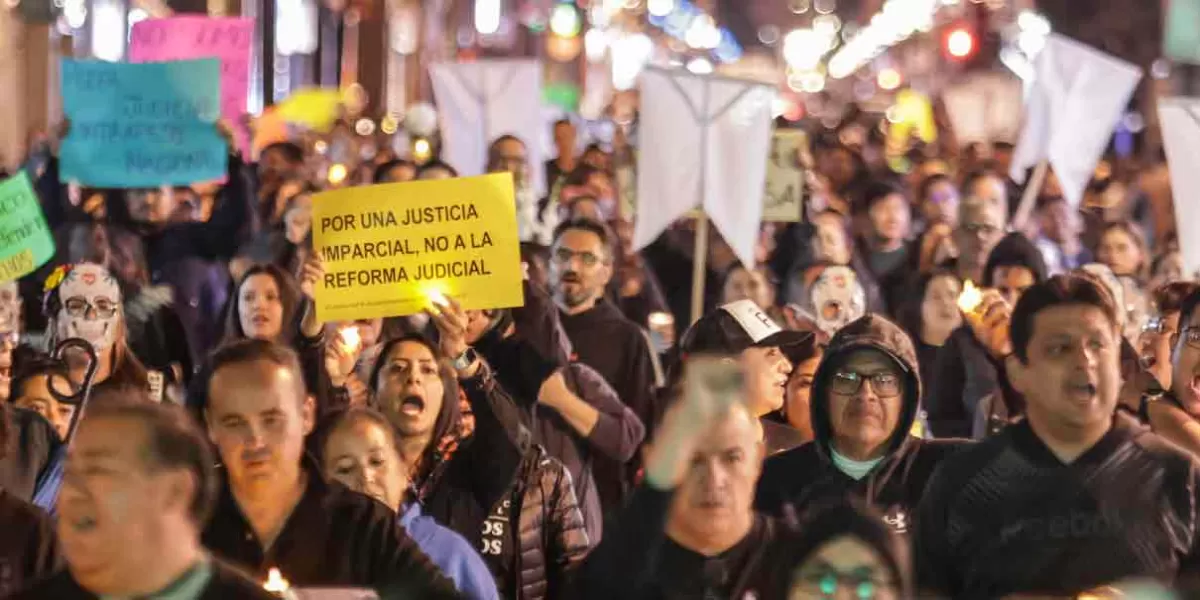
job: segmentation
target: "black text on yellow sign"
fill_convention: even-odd
[[[512,179],[506,174],[350,188],[321,193],[313,199],[313,248],[324,259],[325,275],[317,290],[318,317],[325,322],[415,314],[430,306],[430,298],[442,294],[455,298],[466,308],[483,309],[522,306],[523,298],[521,265]]]

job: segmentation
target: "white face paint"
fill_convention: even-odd
[[[0,282],[0,333],[13,332],[18,331],[18,324],[20,312],[21,301],[17,281]]]
[[[57,336],[59,341],[70,338],[80,338],[90,343],[97,352],[106,350],[113,345],[122,313],[121,304],[122,298],[118,283],[104,267],[91,263],[79,263],[68,273],[59,287],[60,309],[56,319]]]
[[[814,283],[810,293],[810,305],[806,307],[815,320],[818,327],[821,331],[831,336],[843,326],[865,314],[866,307],[865,292],[854,271],[848,267],[835,266],[826,268]]]

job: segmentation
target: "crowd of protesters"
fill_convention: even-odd
[[[490,144],[488,170],[513,173],[525,274],[523,307],[466,311],[452,298],[421,314],[335,323],[320,322],[313,304],[325,265],[312,248],[312,198],[325,188],[457,177],[455,166],[372,148],[344,181],[330,177],[330,158],[307,140],[270,144],[252,160],[231,148],[224,182],[154,189],[91,189],[60,183],[54,140],[34,150],[27,167],[58,245],[54,260],[26,278],[0,283],[0,598],[271,598],[263,583],[282,577],[294,588],[364,588],[384,598],[583,599],[997,598],[1200,592],[1200,286],[1182,269],[1164,165],[1106,159],[1078,207],[1064,199],[1052,175],[1029,194],[1007,176],[1011,145],[973,146],[947,155],[924,147],[889,162],[879,137],[814,126],[812,148],[786,160],[807,171],[806,194],[796,222],[763,223],[755,264],[741,264],[718,234],[697,246],[695,220],[682,219],[647,248],[636,250],[620,177],[637,166],[626,135],[579,150],[576,125],[566,118],[551,126],[557,155],[545,164],[547,196],[538,198],[523,140],[505,135]],[[695,248],[707,247],[703,318],[689,324]],[[1014,223],[1023,197],[1033,202],[1030,218]],[[654,198],[638,198],[637,210],[654,210]]]

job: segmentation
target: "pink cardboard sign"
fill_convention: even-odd
[[[132,26],[130,42],[130,62],[149,62],[183,60],[203,58],[218,58],[221,63],[221,93],[222,115],[235,130],[239,146],[248,157],[249,135],[239,124],[247,109],[248,84],[252,45],[254,41],[254,24],[252,19],[239,17],[212,17],[192,15],[140,21]]]

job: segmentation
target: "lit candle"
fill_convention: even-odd
[[[347,176],[347,169],[345,165],[339,164],[334,164],[330,166],[328,173],[328,180],[330,184],[337,185],[343,182]]]
[[[432,289],[427,292],[427,296],[434,305],[438,307],[442,307],[449,306],[449,300],[440,290]]]
[[[348,353],[353,353],[358,349],[361,342],[361,338],[357,326],[350,325],[341,329],[339,333],[344,351]]]
[[[283,597],[290,588],[288,581],[284,579],[279,570],[273,567],[269,570],[268,579],[263,585],[264,590]]]
[[[968,279],[964,284],[963,289],[957,300],[957,306],[965,313],[973,313],[979,306],[983,300],[982,292],[976,287],[972,281]]]

